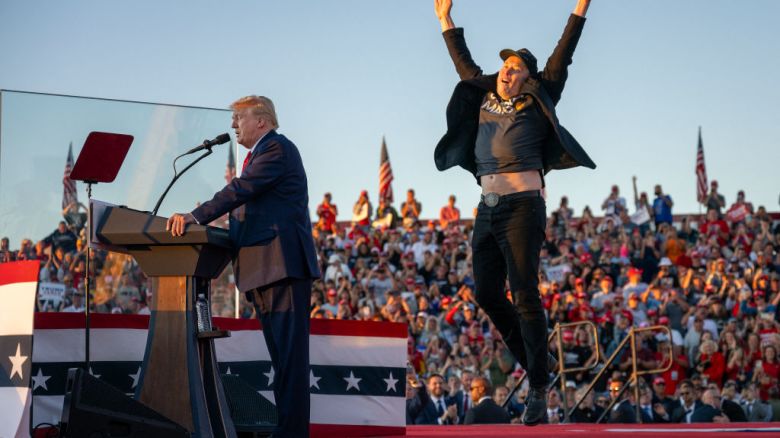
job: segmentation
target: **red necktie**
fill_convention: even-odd
[[[248,152],[242,166],[242,172],[241,172],[243,175],[243,172],[247,165],[250,159],[251,155],[251,151],[249,152]]]

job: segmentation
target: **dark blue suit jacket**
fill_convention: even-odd
[[[299,151],[289,139],[271,130],[256,146],[244,171],[210,199],[191,212],[199,224],[207,224],[230,211],[230,236],[236,248],[233,261],[237,288],[244,292],[263,287],[287,278],[312,279],[320,276],[313,239],[308,207],[307,179]]]
[[[422,408],[415,420],[415,424],[426,424],[435,425],[439,424],[438,420],[440,416],[438,412],[437,408],[433,400],[429,396],[422,406]],[[453,404],[452,400],[444,396],[443,402],[444,402],[445,409]]]

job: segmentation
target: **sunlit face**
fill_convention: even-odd
[[[442,378],[438,376],[433,376],[435,377],[431,377],[428,383],[428,389],[431,394],[436,397],[441,397],[444,392],[444,382]]]
[[[501,69],[498,74],[497,83],[497,93],[502,99],[507,100],[520,94],[520,90],[523,84],[529,77],[530,73],[523,62],[522,59],[516,56],[511,56],[505,60]]]
[[[251,149],[255,144],[267,130],[269,126],[268,122],[263,118],[256,115],[249,108],[233,110],[232,127],[235,131],[237,142],[248,149]]]

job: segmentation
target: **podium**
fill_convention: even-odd
[[[229,332],[210,328],[210,309],[205,312],[209,328],[198,327],[197,299],[202,293],[208,301],[210,289],[210,279],[218,277],[231,259],[231,243],[227,230],[194,224],[188,226],[184,236],[174,237],[166,229],[166,219],[143,212],[93,201],[92,206],[93,242],[99,247],[131,255],[153,284],[152,310],[144,359],[135,394],[137,400],[185,428],[194,437],[235,437],[236,434],[222,385],[215,355],[214,339],[229,336]]]

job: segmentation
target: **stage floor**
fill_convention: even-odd
[[[648,425],[616,424],[586,424],[540,425],[533,427],[518,425],[431,426],[407,426],[405,437],[427,438],[450,437],[487,438],[514,437],[542,437],[617,438],[662,436],[664,438],[680,438],[703,437],[707,434],[714,434],[717,438],[749,436],[771,436],[780,437],[780,422],[767,423],[696,424],[692,425],[675,424],[671,425],[656,424]]]

